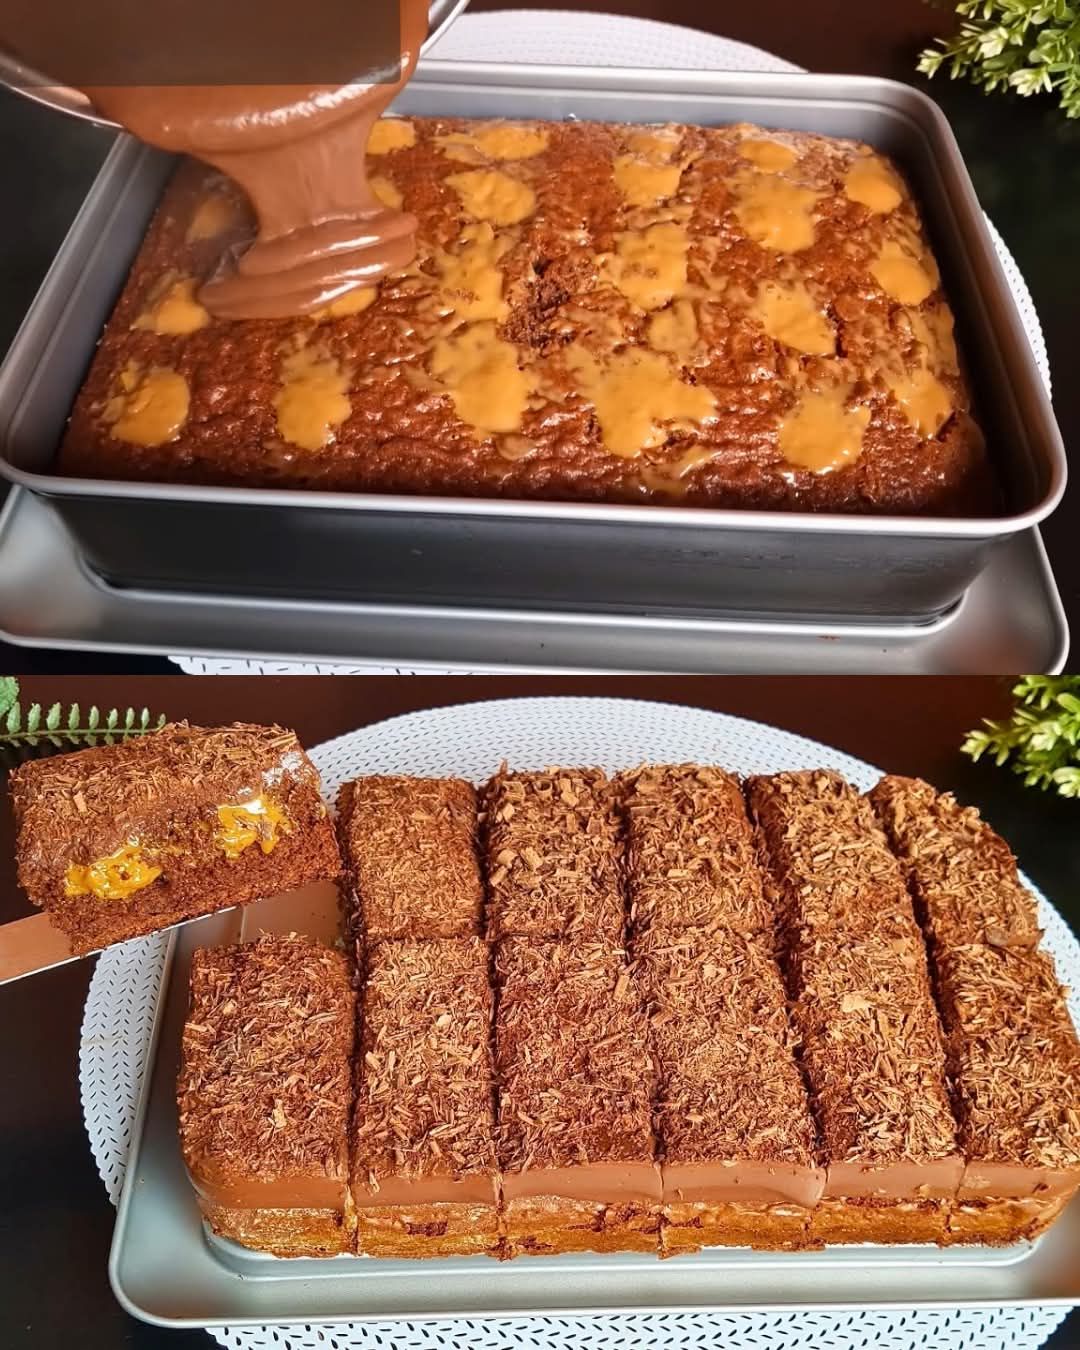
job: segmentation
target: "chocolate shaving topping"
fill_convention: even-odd
[[[638,991],[620,948],[600,943],[533,943],[530,939],[510,938],[498,945],[495,964],[498,989],[496,1060],[499,1083],[499,1154],[502,1170],[583,1165],[594,1162],[651,1160],[654,1153],[649,1109],[652,1067],[646,1044],[645,1021]]]
[[[372,1190],[383,1177],[457,1176],[494,1170],[494,1129],[491,1047],[492,996],[488,976],[488,949],[482,940],[380,941],[369,950],[363,1000],[363,1032],[354,1128],[354,1177]]]
[[[1041,936],[1034,899],[1019,881],[1015,859],[1006,842],[983,821],[975,809],[961,807],[950,794],[940,794],[923,781],[888,775],[868,795],[905,867],[912,892],[931,937],[947,944],[984,943],[1000,946],[1036,946]]]
[[[925,951],[899,866],[868,804],[838,775],[822,770],[751,779],[748,798],[758,821],[786,922],[782,943],[789,986],[795,999],[793,1013],[802,1041],[802,1058],[827,1159],[876,1165],[947,1158],[956,1154],[955,1126],[946,1090],[941,1030],[929,983]]]
[[[741,1159],[815,1165],[815,1132],[795,1054],[795,1043],[779,967],[767,946],[742,934],[699,928],[664,936],[655,928],[636,946],[638,976],[648,1009],[650,1036],[659,1078],[655,1111],[665,1161],[678,1163]]]
[[[256,943],[198,950],[192,957],[190,1010],[183,1034],[181,1068],[177,1090],[181,1141],[185,1162],[195,1179],[225,1185],[248,1181],[329,1177],[346,1182],[348,1121],[352,1096],[351,1065],[354,1040],[354,1004],[347,961],[341,954],[301,937],[262,937]]]
[[[428,779],[397,776],[368,776],[342,786],[338,801],[338,827],[342,850],[360,908],[361,927],[369,938],[412,938],[467,937],[479,932],[484,892],[476,853],[477,795],[472,784],[460,779]]]
[[[490,936],[495,940],[519,934],[542,940],[572,937],[584,941],[603,940],[618,944],[623,937],[624,911],[621,889],[621,846],[617,788],[601,770],[555,768],[536,773],[500,773],[486,787],[484,798]]]
[[[666,930],[715,925],[761,934],[771,933],[774,918],[763,891],[754,835],[738,780],[721,769],[692,764],[668,766],[646,765],[623,777],[627,840],[627,875],[633,927],[640,932],[652,925]]]

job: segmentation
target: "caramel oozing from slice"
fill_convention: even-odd
[[[76,898],[91,895],[100,900],[110,901],[125,900],[157,879],[162,873],[162,868],[150,863],[143,857],[139,840],[133,839],[112,854],[85,865],[71,863],[66,870],[64,880],[65,896]]]
[[[217,808],[218,828],[215,835],[215,842],[229,860],[234,860],[253,844],[257,843],[263,854],[269,854],[279,843],[281,835],[291,832],[291,825],[285,813],[273,799],[267,796],[257,796],[247,801],[221,805]]]

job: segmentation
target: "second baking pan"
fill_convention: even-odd
[[[0,471],[54,503],[93,568],[112,584],[368,602],[782,617],[800,620],[930,622],[958,600],[1001,542],[1049,515],[1065,488],[1064,454],[1047,397],[954,140],[935,104],[904,85],[869,78],[775,74],[602,70],[428,62],[395,108],[417,115],[721,123],[739,120],[863,139],[900,161],[915,186],[955,312],[993,459],[1008,499],[1008,514],[992,519],[929,519],[434,498],[88,481],[49,473],[68,412],[172,164],[169,157],[122,139],[113,151],[0,373]]]

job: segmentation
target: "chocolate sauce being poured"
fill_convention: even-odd
[[[248,193],[258,221],[258,236],[234,267],[204,284],[198,299],[213,315],[229,319],[279,318],[315,311],[359,286],[371,285],[388,273],[408,265],[415,253],[415,218],[382,204],[373,193],[366,175],[365,150],[372,127],[413,73],[428,26],[428,0],[401,0],[401,67],[375,73],[370,83],[334,87],[262,86],[83,86],[98,110],[146,142],[207,161],[236,181]]]

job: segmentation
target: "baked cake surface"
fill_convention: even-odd
[[[419,219],[419,256],[406,271],[339,300],[317,318],[236,323],[211,321],[196,293],[253,235],[248,209],[232,186],[194,162],[181,166],[149,231],[75,406],[59,459],[61,472],[92,477],[393,492],[872,513],[987,514],[997,507],[953,336],[953,321],[912,193],[893,164],[858,142],[740,125],[715,127],[412,120],[379,124],[369,150],[376,191]]]
[[[180,722],[124,743],[26,762],[11,775],[19,882],[34,904],[47,910],[80,954],[214,911],[295,889],[310,882],[337,879],[341,866],[334,831],[321,798],[319,775],[291,730],[236,723],[222,728],[201,728]]]

